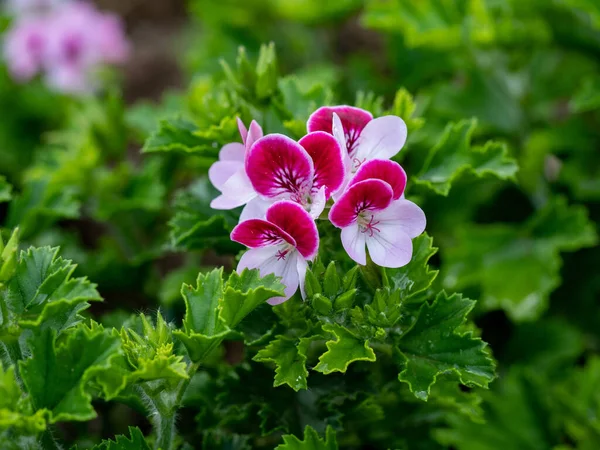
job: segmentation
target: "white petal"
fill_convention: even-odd
[[[411,238],[417,237],[425,230],[426,222],[426,218],[422,209],[414,203],[405,199],[401,198],[391,203],[389,207],[382,211],[377,213],[377,219],[381,223],[377,226],[379,229],[380,225],[394,227],[394,229],[402,231]]]
[[[384,116],[375,119],[367,123],[356,142],[356,149],[352,156],[360,161],[375,159],[389,159],[398,153],[406,142],[407,134],[407,130],[406,125],[400,117],[394,116]]]
[[[316,220],[320,216],[324,209],[326,205],[326,201],[325,186],[322,186],[311,198],[312,201],[310,211],[310,215]]]
[[[342,229],[341,234],[342,245],[350,257],[352,259],[359,264],[366,265],[365,233],[361,231],[357,223],[351,225]]]
[[[244,167],[243,167],[233,174],[221,188],[222,193],[226,196],[232,199],[237,199],[237,207],[245,204],[257,196],[257,194],[253,188],[247,175],[246,174]]]
[[[264,199],[264,198],[257,196],[246,204],[240,215],[239,222],[251,219],[264,219],[266,214],[267,209],[273,204],[273,201]]]
[[[218,161],[213,164],[209,169],[208,173],[209,179],[213,185],[216,189],[221,190],[223,186],[238,170],[243,169],[244,165],[243,161],[238,161],[226,160],[224,161]]]
[[[342,149],[343,153],[344,165],[347,171],[350,171],[352,167],[352,162],[348,153],[346,144],[346,140],[343,125],[339,116],[335,113],[333,113],[332,133],[340,145]]]
[[[297,270],[299,278],[299,283],[302,300],[306,299],[305,286],[305,280],[306,274],[308,267],[306,260],[300,255],[298,255],[297,260]]]
[[[229,197],[224,195],[220,195],[211,201],[210,206],[211,208],[219,210],[228,210],[236,208],[240,206],[239,199]]]
[[[284,302],[292,296],[298,288],[299,284],[299,277],[297,263],[298,253],[294,250],[290,251],[284,258],[280,257],[281,246],[270,246],[254,249],[250,249],[242,256],[238,265],[237,271],[241,273],[244,268],[255,268],[259,269],[261,277],[271,274],[281,277],[281,281],[285,286],[285,297],[278,297],[270,299],[267,303],[274,305]]]
[[[239,143],[229,143],[222,147],[219,153],[219,161],[238,161],[242,163],[244,162],[245,154],[245,148],[243,144]]]
[[[383,267],[396,268],[404,266],[411,260],[412,254],[412,243],[411,239],[399,226],[399,221],[384,217],[382,212],[373,215],[372,229],[364,233],[369,254],[374,263]]]

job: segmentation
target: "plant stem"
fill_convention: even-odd
[[[156,430],[157,432],[157,438],[155,446],[156,450],[171,450],[175,433],[175,411],[173,410],[166,414],[158,414],[157,419],[158,425]]]

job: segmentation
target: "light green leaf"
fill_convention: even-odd
[[[312,341],[321,338],[320,336],[313,336],[306,338],[292,339],[279,335],[254,356],[253,360],[259,362],[272,362],[276,364],[276,373],[273,386],[275,387],[286,384],[296,391],[303,389],[307,389],[307,382],[308,372],[306,368],[306,353]]]
[[[0,364],[0,432],[9,429],[14,429],[25,435],[34,435],[46,429],[46,421],[48,417],[48,410],[42,409],[34,413],[28,410],[27,402],[23,401],[21,390],[16,380],[14,366],[9,367],[5,372]]]
[[[180,117],[172,117],[174,118],[164,119],[159,122],[159,128],[152,133],[145,143],[142,151],[146,153],[153,152],[171,152],[171,151],[197,154],[206,157],[216,160],[218,153],[218,148],[213,145],[214,142],[198,134],[198,126],[192,122]]]
[[[501,179],[510,179],[514,177],[518,169],[516,162],[513,158],[509,156],[506,147],[502,144],[490,141],[481,147],[472,147],[471,142],[471,137],[476,125],[476,119],[471,119],[448,125],[439,141],[430,151],[428,158],[415,181],[441,195],[447,196],[451,188],[452,182],[468,171],[478,177],[482,177],[486,175],[492,175]]]
[[[92,450],[150,450],[150,446],[146,442],[142,433],[137,427],[129,427],[129,431],[131,438],[123,435],[116,436],[114,440],[105,440],[100,444],[93,447]]]
[[[409,134],[421,128],[424,123],[424,119],[420,117],[413,117],[417,108],[413,96],[404,87],[397,90],[395,95],[393,105],[385,114],[390,115],[395,115],[401,117],[406,123]]]
[[[97,416],[91,403],[92,398],[86,387],[88,381],[96,374],[110,369],[110,360],[118,354],[120,344],[117,337],[106,332],[100,327],[95,326],[91,328],[81,326],[68,334],[64,341],[57,343],[54,330],[46,329],[41,334],[30,337],[31,356],[19,364],[23,382],[36,410],[47,409],[51,411],[51,423],[63,421],[86,421]]]
[[[385,269],[391,289],[400,291],[400,297],[406,302],[415,302],[423,300],[422,294],[431,286],[438,274],[438,270],[432,270],[428,264],[429,259],[437,252],[437,248],[432,246],[434,240],[425,233],[413,240],[413,253],[411,261],[406,265],[400,268],[394,269]]]
[[[27,251],[22,251],[15,269],[14,275],[7,284],[6,294],[1,301],[5,302],[12,319],[18,322],[21,326],[29,328],[51,327],[59,332],[76,324],[82,318],[77,314],[88,307],[88,301],[98,301],[102,300],[94,285],[85,278],[71,278],[76,266],[69,261],[58,256],[58,248],[43,247],[39,248],[30,247]]]
[[[336,434],[332,427],[328,426],[326,430],[326,436],[324,441],[311,426],[306,426],[304,432],[304,441],[301,441],[296,437],[292,435],[283,435],[284,444],[281,444],[274,449],[277,450],[337,450],[338,448],[336,438]]]
[[[368,342],[357,337],[347,329],[337,324],[327,324],[323,326],[323,330],[333,334],[337,340],[327,342],[326,344],[328,351],[321,356],[317,365],[314,370],[327,374],[337,371],[345,373],[348,367],[352,362],[359,361],[367,361],[374,362],[376,357]]]
[[[5,177],[0,175],[0,203],[7,202],[11,200],[12,198],[12,185],[8,183]]]
[[[276,276],[271,274],[261,278],[258,269],[251,270],[245,269],[242,273],[232,272],[225,286],[223,299],[220,308],[220,316],[228,327],[233,328],[237,326],[241,320],[256,308],[268,300],[275,297],[280,297],[284,295],[284,286]]]
[[[398,343],[403,370],[399,375],[399,380],[407,383],[417,398],[427,400],[432,386],[439,374],[451,374],[456,376],[462,384],[469,386],[476,385],[486,387],[494,378],[494,363],[486,349],[486,344],[479,338],[473,337],[471,332],[461,333],[457,331],[466,322],[466,317],[475,305],[474,301],[462,298],[459,294],[448,295],[442,291],[432,304],[425,303],[420,310],[416,322],[400,339]]]

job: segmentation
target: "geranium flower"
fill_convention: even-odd
[[[345,173],[341,147],[333,136],[324,132],[314,132],[305,136],[298,142],[280,134],[270,134],[258,140],[250,149],[246,163],[246,171],[254,189],[261,197],[249,203],[242,214],[242,219],[261,217],[269,204],[282,199],[291,200],[303,206],[315,219],[320,215],[332,193],[339,189],[344,180]]]
[[[250,248],[241,258],[237,269],[239,273],[246,268],[258,268],[261,276],[265,276],[272,273],[280,277],[282,282],[285,286],[285,297],[272,298],[268,302],[273,305],[281,303],[290,298],[300,286],[301,294],[304,299],[304,284],[307,267],[307,260],[311,260],[316,256],[319,244],[319,238],[316,226],[311,216],[297,203],[285,199],[274,203],[268,208],[265,219],[251,219],[240,223],[232,230],[231,239]]]
[[[27,81],[34,77],[43,67],[47,46],[46,21],[37,17],[28,17],[17,21],[7,33],[5,38],[4,49],[4,55],[11,75],[18,81]]]
[[[210,168],[208,174],[210,180],[214,187],[220,191],[221,195],[212,200],[210,206],[214,209],[218,209],[222,210],[231,209],[241,206],[254,199],[257,195],[246,173],[245,164],[248,151],[255,141],[263,136],[262,128],[254,121],[251,122],[248,131],[242,121],[238,117],[238,126],[243,143],[231,143],[224,145],[219,154],[219,161],[215,162]]]
[[[333,225],[342,229],[341,238],[344,249],[353,260],[362,265],[366,265],[366,248],[368,248],[371,259],[379,266],[394,268],[406,265],[412,257],[412,240],[425,230],[426,219],[424,213],[416,204],[401,198],[406,184],[406,176],[399,164],[388,160],[372,160],[361,165],[354,178],[350,181],[346,190],[332,207],[329,214],[329,218]]]
[[[80,93],[93,91],[96,87],[96,81],[93,77],[95,71],[104,64],[122,63],[127,57],[129,52],[129,46],[125,37],[122,24],[116,16],[98,11],[92,5],[82,1],[67,2],[59,7],[48,18],[48,44],[45,64],[48,84],[61,92]]]
[[[321,131],[334,135],[342,147],[347,149],[347,155],[345,159],[346,169],[349,174],[355,173],[364,162],[373,159],[389,159],[398,153],[405,144],[407,136],[407,126],[400,117],[389,115],[374,119],[371,113],[362,109],[350,106],[320,107],[308,118],[307,128],[308,132]]]

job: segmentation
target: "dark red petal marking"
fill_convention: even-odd
[[[231,233],[230,239],[251,248],[256,248],[268,246],[286,242],[295,247],[296,243],[295,239],[277,225],[265,220],[257,219],[251,219],[240,223],[235,227]]]
[[[296,247],[303,257],[309,259],[316,255],[319,244],[319,237],[315,222],[307,211],[303,207],[296,203],[284,200],[285,201],[279,201],[270,206],[266,214],[266,219],[290,235],[296,242]]]
[[[270,134],[256,141],[250,150],[246,162],[246,172],[256,192],[267,197],[277,197],[281,195],[299,199],[308,194],[312,186],[314,171],[312,160],[305,150],[295,141],[281,134]]]
[[[348,226],[355,222],[359,214],[365,211],[377,211],[382,210],[388,207],[392,201],[393,195],[393,191],[389,184],[383,181],[375,179],[371,179],[359,182],[347,189],[344,193],[332,207],[329,214],[329,218],[333,225],[339,228],[343,228]]]
[[[345,170],[342,150],[338,142],[333,136],[322,131],[318,131],[310,133],[302,138],[299,143],[306,151],[313,161],[314,169],[313,192],[318,191],[323,185],[325,188],[326,199],[341,186],[344,180],[345,174]]]

